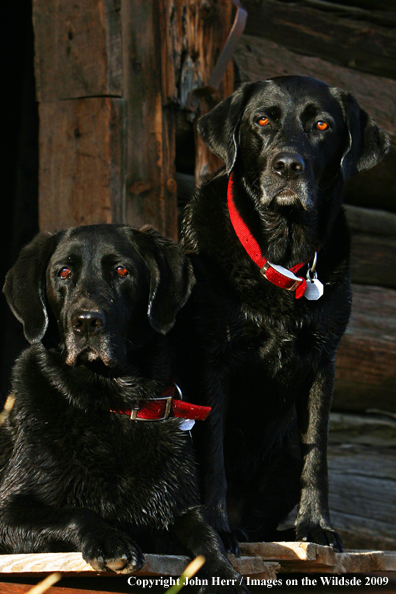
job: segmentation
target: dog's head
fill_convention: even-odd
[[[215,154],[225,161],[227,174],[236,169],[247,190],[254,198],[258,207],[287,205],[299,206],[306,210],[316,207],[317,196],[336,185],[340,186],[355,173],[373,167],[382,160],[389,148],[389,138],[349,93],[310,78],[294,76],[286,76],[255,83],[246,83],[199,120],[198,129],[203,139]]]
[[[128,352],[144,343],[152,330],[165,334],[173,327],[177,313],[189,297],[194,281],[192,267],[175,243],[162,237],[154,230],[148,227],[137,230],[121,225],[97,225],[72,228],[55,234],[41,233],[23,249],[16,263],[7,275],[3,291],[14,314],[23,325],[26,339],[31,343],[42,341],[51,326],[56,327],[60,345],[65,354],[65,362],[72,366],[79,362],[99,360],[109,367],[125,366]]]

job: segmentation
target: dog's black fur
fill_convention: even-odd
[[[197,129],[211,150],[225,161],[227,168],[202,185],[186,209],[182,225],[182,245],[192,260],[197,281],[192,297],[181,315],[186,320],[177,327],[185,331],[180,344],[190,344],[189,351],[181,349],[183,377],[179,378],[194,400],[208,403],[214,408],[207,426],[195,428],[202,459],[204,499],[210,523],[221,533],[228,549],[238,551],[237,539],[264,540],[276,539],[276,527],[299,501],[295,538],[343,548],[329,518],[326,452],[329,417],[334,381],[335,354],[350,314],[349,238],[342,206],[341,188],[353,173],[375,166],[388,151],[389,139],[348,93],[312,79],[293,76],[246,84],[200,119]],[[288,268],[312,258],[318,249],[317,275],[324,286],[324,295],[317,301],[295,298],[295,293],[276,287],[266,280],[242,247],[232,227],[227,206],[227,183],[232,172],[235,205],[258,243],[265,259]],[[317,122],[327,122],[327,130],[319,130]],[[307,265],[298,274],[305,277]]]
[[[23,250],[16,264],[7,275],[4,291],[11,309],[24,326],[25,336],[32,344],[17,361],[13,373],[14,408],[0,431],[0,551],[13,553],[81,550],[84,557],[94,568],[130,572],[142,567],[144,560],[140,546],[160,552],[168,535],[174,534],[174,546],[206,557],[205,574],[236,580],[236,585],[219,589],[225,592],[246,592],[239,575],[228,562],[218,535],[202,520],[193,449],[189,433],[180,429],[180,418],[151,422],[131,421],[128,416],[109,411],[133,408],[137,398],[157,398],[172,381],[172,355],[167,334],[175,321],[175,315],[189,297],[194,281],[191,265],[176,245],[148,227],[139,231],[120,225],[100,225],[74,228],[54,234],[41,233]],[[204,586],[201,592],[213,592],[217,588]]]

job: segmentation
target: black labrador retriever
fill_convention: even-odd
[[[167,334],[175,322],[175,316],[189,296],[194,280],[191,265],[176,245],[148,227],[139,231],[123,225],[99,225],[73,228],[54,234],[41,233],[22,251],[18,260],[7,276],[4,291],[12,311],[23,324],[25,335],[31,345],[19,358],[13,372],[14,409],[0,431],[0,551],[15,553],[59,551],[81,551],[85,560],[96,569],[130,573],[141,568],[145,561],[140,546],[159,551],[169,533],[174,535],[173,547],[206,557],[205,574],[230,580],[230,585],[219,590],[226,592],[247,592],[239,575],[230,564],[217,534],[202,518],[193,448],[188,430],[193,420],[206,417],[210,409],[193,406],[172,395],[172,355]],[[217,589],[204,584],[201,592],[212,592]]]
[[[238,539],[265,540],[277,539],[276,528],[298,501],[299,509],[295,527],[296,538],[342,549],[342,542],[329,520],[326,450],[329,415],[332,400],[336,351],[350,315],[349,237],[342,205],[342,186],[355,173],[375,166],[388,151],[389,139],[350,94],[311,78],[292,76],[245,84],[198,121],[198,131],[211,150],[226,162],[226,168],[201,186],[186,208],[182,225],[182,246],[193,262],[197,282],[183,316],[181,343],[191,345],[181,350],[181,381],[193,401],[211,405],[212,412],[206,426],[196,427],[196,438],[202,461],[202,484],[209,522],[220,532],[228,549],[238,552]]]

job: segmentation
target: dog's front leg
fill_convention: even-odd
[[[197,594],[250,594],[241,576],[232,566],[226,555],[223,547],[218,535],[215,530],[204,521],[200,508],[195,507],[187,510],[177,517],[173,529],[179,540],[194,556],[201,555],[205,556],[205,564],[200,573],[203,582]]]
[[[89,509],[81,508],[60,508],[44,504],[32,495],[24,494],[9,495],[2,503],[0,510],[0,551],[14,553],[27,553],[50,552],[66,550],[81,551],[84,559],[96,570],[110,570],[122,573],[136,571],[142,567],[144,563],[143,555],[136,543],[127,535],[120,531],[115,529],[95,512]]]
[[[227,485],[224,460],[224,431],[225,397],[224,381],[219,379],[215,382],[206,382],[206,393],[211,397],[207,399],[212,409],[207,421],[197,426],[194,438],[201,468],[202,495],[205,506],[207,521],[218,533],[222,538],[226,551],[239,556],[240,552],[238,542],[234,534],[230,530],[228,518],[226,498],[227,492]]]
[[[335,364],[334,359],[321,367],[307,395],[300,395],[297,404],[297,412],[303,460],[303,469],[301,475],[301,492],[298,516],[296,520],[296,536],[297,540],[311,541],[322,545],[330,545],[339,551],[343,550],[342,541],[330,522],[328,498],[327,443],[330,409],[333,395]]]

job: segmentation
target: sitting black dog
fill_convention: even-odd
[[[195,440],[201,453],[202,481],[209,522],[221,533],[228,550],[238,551],[237,539],[268,540],[277,539],[276,527],[299,501],[299,510],[295,528],[297,540],[308,540],[342,549],[342,542],[329,520],[326,452],[329,415],[332,400],[336,351],[350,316],[349,237],[342,205],[342,186],[354,173],[373,167],[386,155],[390,139],[360,107],[350,94],[309,78],[292,76],[245,84],[199,120],[198,129],[204,141],[226,164],[226,168],[200,187],[185,211],[182,227],[182,245],[191,258],[197,281],[191,298],[183,312],[181,345],[190,344],[189,349],[180,349],[182,383],[193,401],[210,405],[213,410],[206,424],[196,428]]]
[[[205,574],[235,580],[235,585],[219,589],[226,592],[247,592],[239,575],[228,562],[218,536],[202,519],[191,438],[182,423],[205,418],[209,411],[172,397],[172,354],[166,335],[175,322],[175,315],[187,300],[194,282],[191,266],[177,246],[148,227],[139,231],[121,225],[99,225],[74,228],[54,234],[40,234],[25,248],[7,276],[4,291],[11,309],[24,326],[25,337],[32,344],[19,358],[13,372],[14,409],[0,431],[0,551],[14,553],[60,551],[82,551],[84,559],[97,569],[132,572],[141,568],[145,560],[138,544],[158,550],[158,543],[168,534],[174,534],[175,544],[194,555],[202,554],[206,557]],[[213,592],[213,587],[203,587],[202,591]]]

